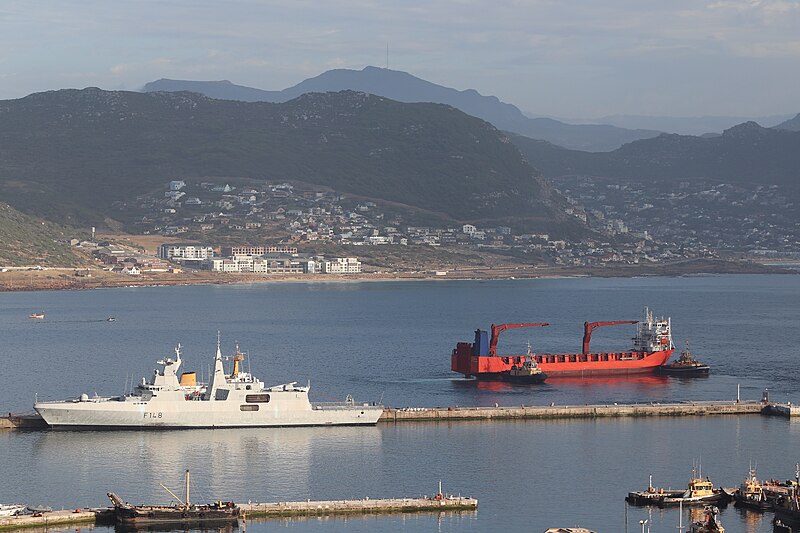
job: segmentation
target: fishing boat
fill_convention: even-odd
[[[30,314],[28,318],[31,319],[38,319],[40,320],[45,319],[45,313],[43,312],[39,313],[34,313]]]
[[[767,497],[762,484],[757,478],[755,468],[751,467],[748,473],[748,477],[744,480],[738,489],[734,492],[733,497],[736,507],[744,507],[764,511],[772,508],[772,503]]]
[[[538,365],[533,357],[530,343],[528,343],[528,349],[527,354],[521,365],[514,364],[510,369],[501,373],[501,380],[518,384],[533,384],[542,383],[546,380],[547,376]]]
[[[114,507],[117,523],[141,525],[171,523],[194,524],[219,523],[237,522],[241,515],[241,509],[232,502],[218,501],[207,504],[193,504],[190,500],[190,477],[189,470],[185,471],[185,499],[178,498],[168,487],[161,485],[179,503],[172,505],[133,505],[123,501],[119,496],[111,492],[107,494]]]
[[[294,382],[269,386],[241,368],[246,355],[239,351],[237,343],[234,355],[227,357],[233,363],[229,371],[224,368],[219,335],[210,380],[207,384],[197,383],[195,372],[180,372],[182,361],[180,343],[175,349],[176,359],[164,358],[157,363],[163,367],[152,374],[150,380],[143,379],[133,392],[117,396],[90,396],[84,392],[78,398],[56,401],[37,401],[33,406],[52,429],[153,429],[360,425],[375,425],[383,412],[383,406],[378,403],[356,403],[349,394],[343,402],[311,402],[308,397],[310,385],[302,386]]]
[[[693,357],[689,349],[689,343],[686,341],[685,349],[681,352],[680,356],[675,362],[658,367],[657,372],[664,375],[683,376],[691,377],[708,376],[710,372],[710,366],[701,363]]]
[[[26,510],[26,506],[21,504],[0,504],[0,517],[8,517],[17,515],[22,513]]]
[[[719,513],[719,508],[712,506],[706,506],[703,511],[703,514],[701,519],[692,523],[689,533],[723,533],[726,532],[718,517]]]
[[[660,501],[667,497],[677,497],[682,495],[686,491],[680,490],[657,488],[653,486],[652,475],[650,475],[647,489],[642,491],[633,491],[629,492],[625,499],[629,504],[637,506],[654,505],[658,505]]]

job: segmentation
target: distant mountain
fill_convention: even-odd
[[[612,125],[623,128],[657,130],[663,132],[687,135],[701,135],[709,133],[721,132],[743,122],[754,121],[766,127],[771,127],[782,122],[791,117],[791,114],[760,117],[740,117],[718,116],[684,117],[673,117],[626,115],[612,115],[585,122],[593,122]]]
[[[724,131],[722,135],[713,137],[701,137],[663,134],[658,137],[634,142],[608,153],[592,153],[565,149],[548,143],[516,136],[511,139],[535,167],[549,177],[576,175],[663,180],[706,178],[729,182],[741,182],[797,186],[800,166],[800,132],[764,128],[753,122],[747,122]]]
[[[145,84],[144,92],[186,90],[200,93],[213,98],[248,101],[284,102],[309,92],[321,92],[353,90],[381,96],[402,102],[429,102],[447,104],[473,116],[484,119],[500,129],[547,141],[570,148],[592,151],[603,151],[612,150],[627,142],[656,136],[661,132],[641,129],[632,130],[599,124],[572,125],[549,118],[529,118],[513,105],[502,102],[494,96],[485,96],[471,89],[461,91],[432,83],[405,72],[369,66],[361,70],[339,69],[328,71],[282,91],[265,91],[232,84],[226,81],[218,82],[168,80],[164,79]]]
[[[110,205],[159,188],[169,179],[199,177],[243,177],[278,180],[298,180],[331,187],[336,190],[396,202],[432,212],[453,221],[497,221],[555,229],[566,219],[563,229],[580,231],[572,218],[561,214],[562,200],[528,164],[507,137],[491,125],[452,108],[436,104],[404,104],[380,97],[349,91],[321,94],[311,93],[281,104],[216,100],[194,93],[144,93],[107,91],[93,88],[40,93],[0,103],[0,197],[21,208],[59,219],[95,220],[114,213]]]
[[[776,129],[794,131],[800,131],[800,113],[793,118],[792,118],[773,127]]]

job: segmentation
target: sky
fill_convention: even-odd
[[[229,80],[238,84],[277,91],[333,68],[360,69],[368,65],[386,66],[386,48],[388,44],[390,67],[451,88],[476,90],[514,104],[530,115],[591,118],[617,114],[661,116],[759,116],[800,113],[800,0],[388,0],[267,1],[247,0],[37,0],[1,0],[0,5],[0,99],[18,98],[44,90],[93,86],[109,89],[135,90],[154,79]]]

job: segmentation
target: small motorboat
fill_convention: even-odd
[[[672,363],[657,367],[657,373],[667,375],[697,377],[708,376],[710,372],[710,366],[701,363],[691,355],[687,340],[685,349],[681,353],[680,357],[676,361]]]
[[[27,318],[32,319],[45,319],[45,313],[43,312],[39,313],[33,313]]]
[[[112,316],[113,317],[110,317],[106,318],[106,321],[109,322],[115,322],[116,320],[116,318]]]
[[[690,529],[690,533],[724,533],[725,531],[718,517],[719,509],[713,506],[706,506],[703,511],[703,514],[701,519],[692,523]]]
[[[513,365],[509,370],[505,371],[500,374],[501,379],[508,382],[522,384],[533,384],[545,382],[547,375],[541,369],[533,358],[533,353],[529,342],[527,352],[521,365]]]
[[[26,510],[26,505],[18,504],[0,504],[0,517],[6,517],[15,516],[22,513]]]

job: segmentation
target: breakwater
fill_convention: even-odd
[[[265,517],[314,516],[344,514],[373,514],[419,512],[462,511],[477,510],[478,500],[474,498],[457,496],[439,496],[432,498],[409,498],[345,500],[257,503],[240,504],[247,518]]]
[[[316,516],[355,514],[380,514],[457,511],[476,511],[478,506],[478,500],[470,497],[438,495],[434,497],[381,499],[339,500],[260,503],[239,504],[246,519],[259,517],[264,518]],[[88,508],[82,509],[53,511],[0,518],[0,531],[7,530],[48,527],[58,525],[87,524],[113,524],[116,519],[114,510],[110,508]]]
[[[412,421],[456,421],[522,419],[575,419],[619,417],[688,416],[724,415],[742,415],[763,414],[765,406],[763,402],[732,401],[704,401],[696,402],[633,404],[564,405],[534,406],[457,407],[386,409],[380,420],[385,423]]]
[[[759,401],[687,401],[675,403],[652,403],[577,405],[518,406],[470,407],[442,407],[386,408],[378,423],[390,423],[430,421],[520,420],[551,419],[577,419],[623,417],[644,417],[665,416],[669,417],[692,416],[739,415],[761,414],[793,418],[800,415],[800,408],[789,404],[766,403]],[[37,414],[0,416],[0,429],[41,430],[48,427]]]
[[[110,524],[114,522],[114,514],[112,510],[108,508],[81,508],[83,509],[65,510],[60,510],[40,513],[19,515],[8,517],[0,517],[0,530],[11,530],[15,529],[48,527],[58,525],[108,523]]]

